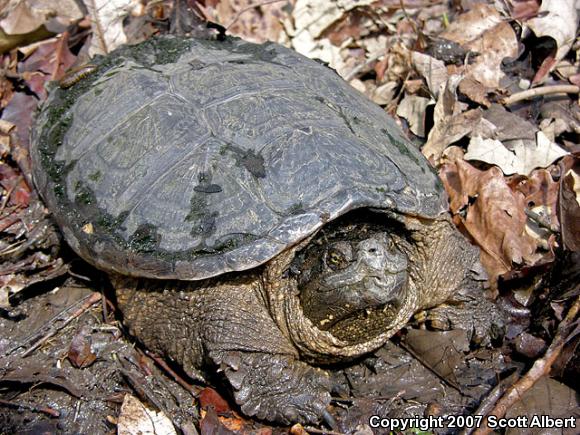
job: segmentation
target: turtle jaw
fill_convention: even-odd
[[[328,330],[346,319],[359,317],[373,310],[382,310],[388,305],[397,307],[402,299],[407,281],[407,274],[404,270],[395,274],[373,275],[367,274],[360,276],[358,280],[352,280],[346,284],[336,287],[326,287],[323,282],[319,290],[333,295],[331,304],[319,307],[315,312],[311,310],[306,314],[314,323],[318,327],[323,330]]]
[[[329,271],[311,281],[302,287],[301,297],[305,314],[320,329],[327,330],[336,324],[350,317],[358,318],[369,310],[383,309],[388,305],[397,307],[406,287],[408,277],[407,272],[408,261],[406,255],[394,248],[386,234],[376,234],[372,237],[357,243],[354,258],[349,265],[338,270]]]

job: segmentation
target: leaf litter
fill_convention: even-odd
[[[538,360],[544,374],[530,383],[523,402],[507,402],[512,416],[541,412],[564,416],[566,407],[578,406],[568,382],[579,374],[573,357],[562,359],[559,382],[545,376],[553,361],[543,355],[546,344],[566,337],[556,326],[564,321],[571,299],[578,296],[573,260],[580,250],[580,195],[578,83],[579,72],[576,10],[573,1],[456,2],[457,7],[419,0],[294,0],[270,1],[182,0],[205,16],[227,28],[229,33],[255,41],[277,41],[329,64],[346,80],[397,118],[437,169],[448,193],[453,221],[480,249],[491,292],[504,307],[515,316],[508,328],[525,332],[525,344],[507,336],[502,347],[471,349],[461,328],[447,333],[411,329],[393,341],[418,340],[413,346],[416,358],[392,343],[349,367],[336,370],[336,401],[333,408],[342,433],[369,433],[369,415],[475,412],[480,399],[490,410],[499,396],[488,389],[507,370],[522,370],[509,363],[511,352]],[[10,397],[0,402],[0,421],[4,427],[24,427],[24,420],[2,413],[1,409],[20,409],[28,418],[28,429],[54,425],[54,417],[74,431],[98,433],[116,428],[120,433],[157,430],[162,432],[205,433],[284,433],[239,416],[226,399],[208,387],[199,396],[176,371],[167,379],[159,370],[156,356],[151,361],[131,348],[111,317],[114,306],[105,301],[77,308],[79,283],[102,284],[101,278],[60,247],[60,240],[30,182],[28,135],[34,108],[46,95],[45,84],[61,77],[70,68],[87,62],[94,53],[106,53],[123,43],[135,43],[168,29],[173,1],[86,0],[84,13],[78,2],[29,0],[10,3],[0,11],[0,51],[3,55],[0,89],[2,113],[0,133],[1,239],[0,307],[4,332],[0,336],[0,349],[3,353],[24,341],[23,331],[37,331],[32,343],[41,343],[24,360],[18,352],[4,357],[1,384]],[[77,408],[71,397],[92,395],[99,378],[100,405],[80,407],[86,422],[80,426],[61,412]],[[551,344],[547,351],[570,355],[577,342]],[[294,427],[292,433],[320,433],[320,428]],[[559,313],[537,309],[547,298]],[[77,316],[74,323],[62,323],[73,311]],[[53,317],[41,315],[44,306],[53,311]],[[41,388],[45,384],[59,387],[61,391]],[[65,295],[63,302],[55,302],[54,295]],[[556,393],[564,402],[549,401]],[[31,392],[18,384],[36,386]]]

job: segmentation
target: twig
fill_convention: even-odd
[[[40,412],[56,418],[60,417],[60,411],[56,410],[49,407],[37,407],[32,405],[12,402],[0,398],[0,405],[20,409],[24,409],[29,410],[35,412]]]
[[[73,320],[77,318],[101,299],[101,295],[97,293],[93,293],[84,299],[81,306],[71,314],[63,318],[61,313],[50,320],[49,323],[53,323],[48,328],[48,332],[41,338],[37,341],[27,350],[22,353],[20,357],[26,357],[56,334]],[[39,334],[33,334],[25,339],[24,342],[16,346],[7,352],[6,355],[7,355],[19,348],[26,346],[26,344],[34,340]],[[58,325],[53,325],[61,320],[62,323]]]
[[[77,273],[70,270],[70,267],[69,270],[67,272],[69,275],[83,281],[88,282],[92,282],[91,278],[87,277],[83,275],[77,274]]]
[[[250,10],[260,7],[276,3],[283,1],[289,1],[287,0],[268,0],[259,2],[256,3],[248,6],[240,10],[234,17],[226,27],[226,30],[229,30],[232,25],[239,19],[241,15]]]
[[[506,391],[506,386],[512,384],[518,376],[518,372],[514,372],[505,379],[501,380],[489,393],[480,403],[478,407],[472,414],[480,416],[489,414],[495,404]],[[467,428],[461,432],[461,435],[471,435],[477,429],[474,427],[472,428]]]
[[[0,251],[0,257],[6,256],[10,254],[12,254],[20,249],[25,243],[24,241],[19,241],[7,247],[4,250]]]
[[[22,357],[26,357],[56,334],[66,326],[73,320],[77,318],[90,308],[93,305],[100,301],[102,297],[99,293],[94,293],[89,296],[79,308],[68,317],[64,319],[62,324],[56,327],[50,331],[30,348],[21,355]]]
[[[538,96],[557,94],[580,93],[580,87],[575,85],[555,85],[553,86],[548,86],[535,88],[516,93],[508,97],[503,100],[503,104],[507,106],[523,100],[534,98]]]
[[[407,352],[428,370],[442,381],[446,385],[456,390],[457,392],[462,393],[461,386],[456,382],[451,379],[447,379],[438,372],[422,357],[409,346],[405,343],[401,341],[398,344],[401,348]]]
[[[550,371],[552,365],[560,354],[563,347],[570,337],[568,337],[568,329],[574,321],[578,314],[580,307],[580,296],[578,296],[569,310],[565,318],[561,321],[554,338],[552,342],[541,359],[536,360],[530,370],[520,379],[512,385],[498,401],[490,412],[485,416],[493,415],[502,419],[513,404],[520,400],[523,395],[542,377]],[[483,418],[482,427],[475,431],[473,435],[487,435],[493,431],[487,426],[487,418]]]
[[[410,23],[417,37],[417,42],[425,42],[421,40],[424,39],[422,34],[418,28],[416,24],[415,20],[411,19],[406,10],[405,5],[403,0],[399,0],[400,8],[408,22]]]
[[[1,225],[0,226],[0,232],[2,232],[9,228],[16,223],[20,221],[20,219],[18,218],[13,218],[10,220],[8,220],[7,215],[6,218],[6,222],[5,222]],[[15,213],[17,209],[11,208],[12,212]]]
[[[19,176],[16,181],[9,189],[4,196],[2,200],[2,202],[0,206],[0,213],[3,212],[10,197],[13,192],[22,178],[22,176]]]
[[[87,2],[85,2],[91,21],[91,27],[93,31],[93,37],[97,37],[100,47],[105,54],[109,53],[109,49],[106,41],[104,37],[104,32],[102,24],[99,15],[99,9],[96,4],[94,0],[90,0]]]
[[[320,429],[309,426],[305,426],[304,429],[308,432],[313,434],[334,435],[345,435],[344,433],[331,430],[324,429]]]
[[[163,359],[154,355],[150,352],[146,350],[145,352],[147,356],[151,358],[158,365],[171,376],[174,380],[176,382],[189,392],[194,397],[199,397],[199,391],[193,386],[188,383],[180,376],[173,370],[171,369]]]

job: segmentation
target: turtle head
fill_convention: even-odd
[[[408,279],[407,271],[408,261],[407,256],[397,248],[394,238],[385,231],[363,231],[357,227],[359,237],[354,238],[351,231],[340,232],[331,239],[316,243],[305,250],[299,257],[298,270],[298,285],[303,312],[319,329],[331,330],[341,323],[388,306],[396,308],[399,300],[403,295]]]

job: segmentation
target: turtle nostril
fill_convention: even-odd
[[[370,253],[376,253],[377,251],[377,249],[375,248],[371,248],[367,251]]]

